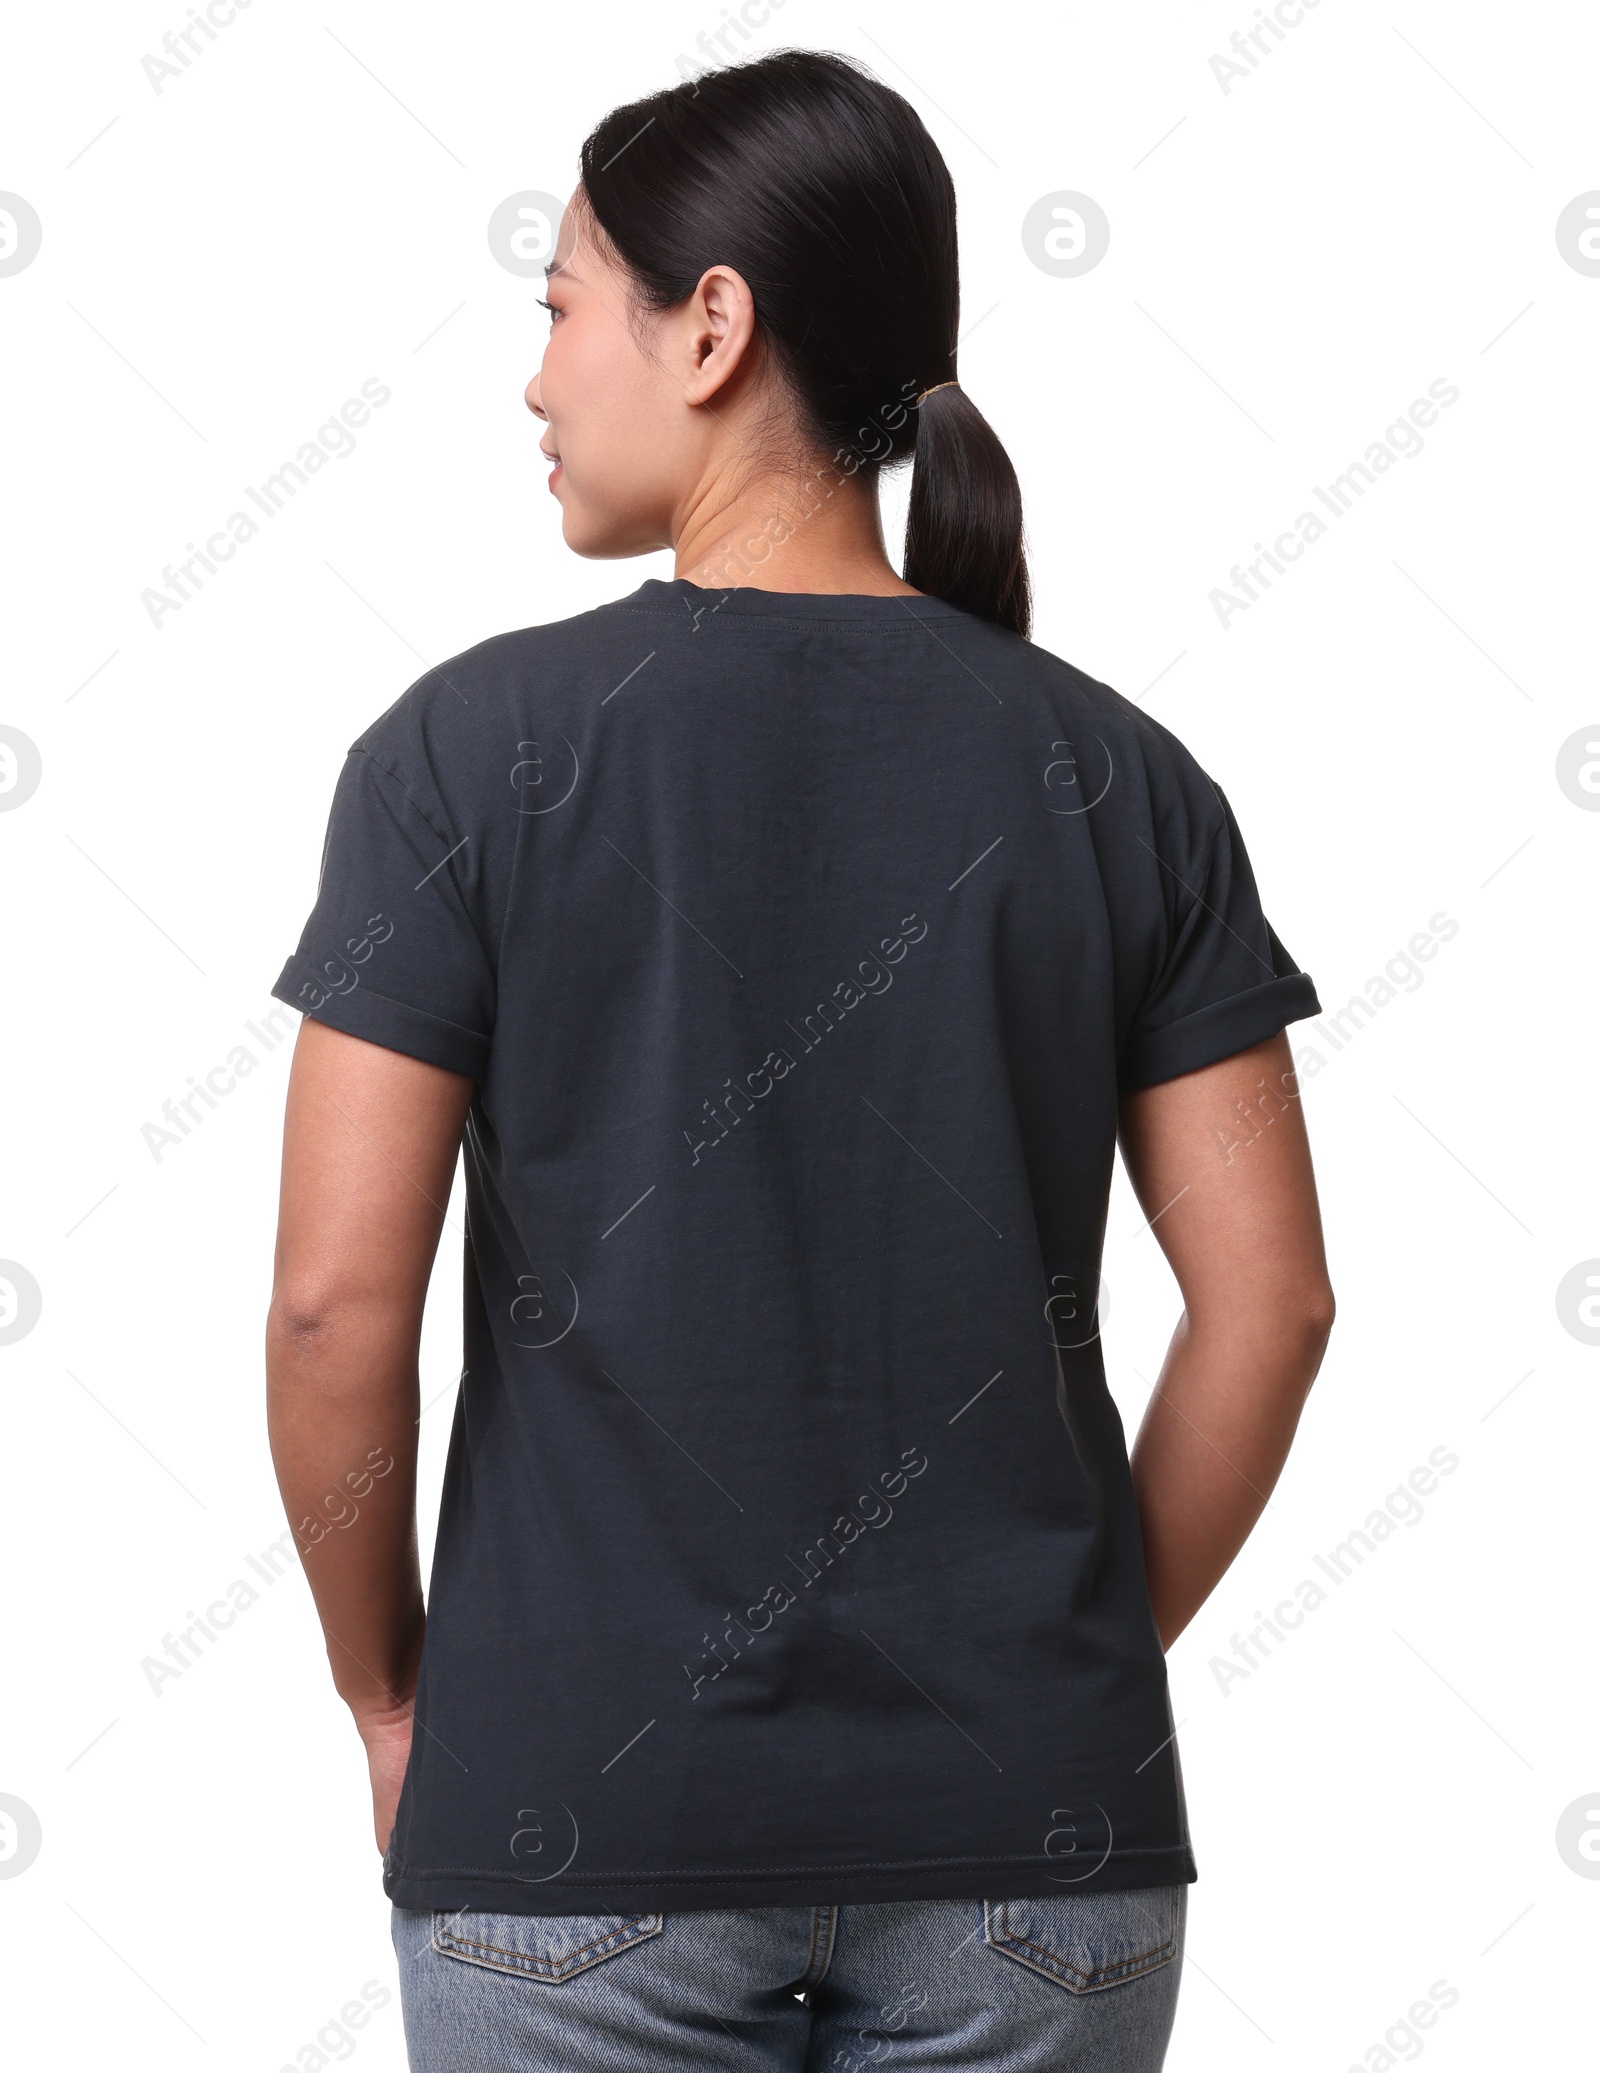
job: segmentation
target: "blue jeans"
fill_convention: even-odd
[[[907,2073],[933,2068],[999,2073],[1159,2073],[1175,2014],[1187,1895],[1184,1885],[998,1901],[911,1902],[614,1916],[393,1911],[406,2039],[413,2073],[712,2073]]]

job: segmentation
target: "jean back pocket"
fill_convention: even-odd
[[[985,1940],[995,1951],[1076,1993],[1092,1992],[1137,1978],[1170,1962],[1177,1955],[1181,1934],[1184,1887],[1173,1886],[1042,1896],[985,1902]]]
[[[431,1942],[435,1950],[469,1964],[529,1980],[558,1984],[586,1971],[662,1932],[665,1918],[660,1914],[547,1916],[464,1911],[434,1913]]]

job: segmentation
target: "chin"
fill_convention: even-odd
[[[654,537],[645,537],[636,529],[577,511],[564,505],[562,515],[562,532],[565,545],[581,558],[602,560],[634,558],[670,544]]]

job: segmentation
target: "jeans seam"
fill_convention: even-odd
[[[810,1952],[806,1968],[799,1984],[808,1989],[818,1984],[825,1975],[831,1962],[837,1925],[838,1909],[836,1905],[816,1904],[813,1908]]]

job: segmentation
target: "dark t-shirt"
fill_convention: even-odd
[[[327,1024],[476,1080],[466,1134],[465,1365],[446,1470],[413,1749],[384,1881],[399,1906],[555,1913],[1008,1896],[1189,1881],[1196,1875],[1121,1423],[1104,1381],[1095,1306],[1119,1095],[1208,1065],[1319,1011],[1314,991],[1267,924],[1229,805],[1177,739],[1118,694],[994,625],[935,599],[723,591],[653,580],[604,609],[493,639],[426,675],[352,746],[335,794],[315,909],[274,993]]]

